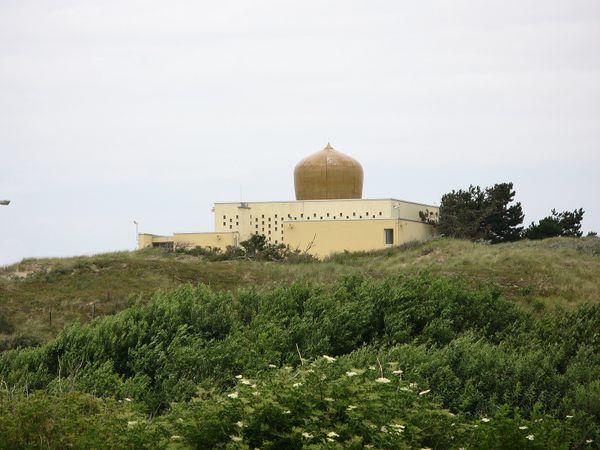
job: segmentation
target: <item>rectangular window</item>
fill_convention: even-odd
[[[385,237],[385,244],[391,245],[392,244],[393,244],[394,237],[393,236],[393,229],[384,229]]]
[[[300,217],[303,218],[304,217],[303,214],[300,214]]]

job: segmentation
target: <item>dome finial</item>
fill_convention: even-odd
[[[331,142],[328,142],[325,148],[327,150],[333,150],[333,148],[330,143]]]

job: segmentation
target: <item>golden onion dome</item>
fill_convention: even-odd
[[[362,199],[363,171],[361,164],[354,159],[336,150],[328,143],[324,149],[301,160],[295,167],[294,174],[295,191],[297,200],[346,199]]]

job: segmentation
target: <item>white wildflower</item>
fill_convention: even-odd
[[[349,405],[347,408],[348,412],[349,411],[353,410],[357,408],[357,406],[353,405]]]
[[[128,402],[132,402],[133,400],[130,398],[126,397],[124,400]]]
[[[277,366],[273,364],[269,364],[268,367],[271,368],[276,368]]]
[[[352,377],[358,375],[358,373],[353,371],[350,371],[346,372],[346,374],[348,377]]]
[[[252,384],[251,387],[252,389],[256,389],[257,387],[257,385],[256,384]]]
[[[302,383],[301,382],[297,382],[293,384],[293,386],[294,388],[302,386]]]
[[[575,416],[571,415],[566,415],[567,420],[568,419],[571,419]]]
[[[414,389],[416,389],[418,387],[417,383],[410,383],[409,386],[409,388]]]
[[[520,426],[519,429],[521,430],[525,430],[529,428],[526,426]]]
[[[335,442],[335,440],[333,439],[328,437],[327,440],[329,442]]]
[[[307,432],[303,432],[302,435],[304,438],[308,439],[312,439],[314,437],[311,433]]]
[[[240,442],[242,441],[242,437],[238,436],[230,435],[231,440],[235,441],[236,442]]]
[[[241,428],[244,427],[244,423],[242,421],[238,421],[237,423],[236,421],[236,425]]]
[[[530,434],[526,436],[526,440],[527,439],[531,441],[533,441],[535,437],[534,436],[533,434]]]
[[[405,425],[399,424],[392,424],[391,426],[398,429],[404,429],[405,427]]]
[[[282,412],[284,413],[282,414],[287,414],[285,415],[290,414],[291,414],[291,411],[290,410],[286,410]]]
[[[384,377],[381,377],[377,379],[376,378],[375,382],[380,383],[389,383],[390,381],[390,380]]]
[[[237,399],[239,395],[237,391],[234,392],[229,394],[226,396],[232,399]]]
[[[388,431],[387,427],[383,426],[381,426],[380,431],[384,432],[382,433],[387,433]]]
[[[419,392],[419,394],[420,396],[425,395],[430,392],[430,389],[426,390]]]
[[[412,392],[411,389],[410,389],[406,387],[401,387],[400,390],[408,392]]]
[[[484,417],[480,420],[485,423],[491,422],[490,421],[491,419]]]
[[[368,367],[370,371],[371,370],[376,370],[376,367],[371,365],[371,366]]]
[[[328,402],[334,402],[334,399],[330,397],[325,397],[324,400]]]
[[[403,371],[401,370],[396,370],[392,372],[394,375],[398,375],[398,376],[403,374]]]
[[[254,391],[251,393],[255,396],[258,396],[259,394],[259,392],[258,391]]]
[[[240,384],[241,383],[245,385],[252,385],[252,384],[249,380],[241,378],[243,379],[240,380]]]
[[[335,433],[337,432],[332,431],[328,433],[327,432],[327,437],[332,438],[340,437],[339,436],[339,434]]]
[[[128,421],[127,425],[129,426],[127,427],[132,427],[138,424],[138,421]]]
[[[171,440],[181,440],[182,438],[182,436],[177,435],[173,435],[172,437],[171,435]]]
[[[337,358],[326,355],[323,355],[323,358],[330,363],[335,361],[336,359]]]
[[[586,442],[588,444],[592,443],[594,441],[591,439],[586,439],[585,443]]]
[[[235,378],[238,379],[242,379],[243,377],[241,374],[240,375],[236,375]]]

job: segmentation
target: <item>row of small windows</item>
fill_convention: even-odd
[[[324,216],[319,216],[314,212],[312,218],[316,219],[318,216],[320,220],[322,220],[325,218],[331,218],[335,220],[339,218],[335,215],[331,216],[329,212]],[[233,229],[233,218],[229,218],[229,229]],[[227,225],[227,217],[225,214],[223,217],[223,226],[226,227]],[[289,219],[298,220],[298,216],[292,216],[291,214],[286,215]],[[255,220],[255,228],[258,229],[259,218],[257,217]],[[239,227],[239,215],[236,215],[236,220],[235,225]],[[274,224],[278,226],[277,219],[277,213],[273,216],[275,217]],[[339,217],[341,219],[344,219],[344,214],[340,212]],[[364,216],[365,218],[369,218],[369,212],[366,212]],[[357,217],[357,213],[353,212],[351,217]],[[302,220],[304,217],[304,213],[301,213],[299,216]],[[310,214],[306,216],[306,220],[311,220]],[[376,218],[376,214],[372,214],[370,218]],[[345,215],[345,219],[350,219],[350,215]],[[267,217],[267,222],[271,222],[271,217]],[[263,220],[266,216],[262,213],[261,217]],[[362,219],[364,215],[359,215],[358,218]],[[262,225],[265,225],[265,221],[261,220]],[[382,216],[381,210],[377,215]],[[269,228],[272,226],[268,223]],[[252,216],[250,216],[250,220],[252,220]],[[277,230],[277,227],[274,228]]]

